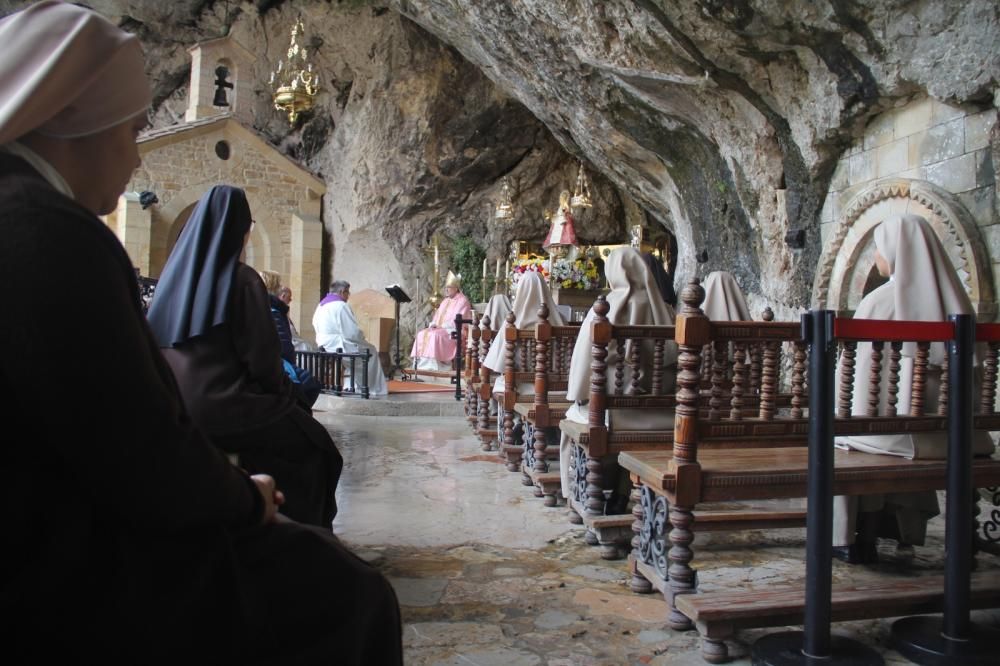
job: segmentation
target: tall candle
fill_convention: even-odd
[[[487,260],[484,256],[482,270],[482,277],[485,279],[487,276]]]
[[[505,277],[508,277],[510,274],[510,260],[508,259],[506,263],[505,269]]]
[[[501,276],[501,261],[499,258],[496,260],[496,264],[495,279],[499,279]]]
[[[437,244],[435,244],[434,249],[434,264],[436,268],[439,264],[439,248]]]

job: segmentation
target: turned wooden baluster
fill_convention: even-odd
[[[701,367],[701,385],[709,384],[711,380],[713,367],[712,363],[703,363]],[[712,346],[710,342],[704,346],[702,350],[702,358],[712,359]]]
[[[703,363],[703,366],[711,366],[711,382],[709,406],[709,420],[715,420],[719,418],[723,403],[722,398],[728,352],[728,343],[724,341],[715,341],[710,345],[706,345],[705,349],[711,351],[711,363]]]
[[[652,380],[652,395],[662,395],[663,391],[663,381],[665,370],[663,366],[664,361],[665,339],[661,338],[656,338],[654,342],[654,372]]]
[[[546,447],[546,428],[536,426],[541,423],[548,423],[548,406],[547,379],[548,361],[547,357],[551,335],[551,326],[548,321],[549,311],[544,301],[540,306],[537,313],[540,321],[536,326],[536,358],[534,382],[534,389],[535,427],[533,433],[534,438],[533,447],[535,452],[533,468],[535,472],[542,473],[549,471]],[[551,499],[554,505],[554,495]],[[547,505],[550,498],[546,498]]]
[[[917,346],[914,361],[913,378],[910,409],[910,416],[924,416],[924,399],[927,374],[929,352],[930,342],[922,341],[924,342],[916,342]]]
[[[677,595],[695,592],[696,572],[689,566],[694,554],[691,549],[693,537],[691,529],[694,508],[699,500],[701,470],[697,458],[697,430],[701,353],[703,346],[708,342],[711,328],[709,321],[699,307],[706,294],[695,277],[683,290],[681,296],[684,305],[677,319],[674,336],[679,348],[673,458],[669,466],[677,481],[677,491],[670,506],[669,517],[671,523],[667,597],[670,608],[666,624],[675,630],[686,630],[692,627],[691,621],[677,610],[673,602]]]
[[[902,341],[894,341],[890,343],[888,374],[887,399],[886,415],[892,417],[897,416],[897,406],[898,400],[900,363],[901,357]]]
[[[621,395],[623,390],[624,382],[625,345],[625,340],[621,338],[615,338],[616,348],[615,371],[615,382],[614,395]]]
[[[989,342],[986,355],[983,361],[983,381],[981,389],[981,411],[985,414],[990,414],[995,413],[995,401],[997,389],[998,359],[998,347],[1000,347],[1000,343]]]
[[[763,345],[763,352],[760,394],[759,417],[763,420],[772,420],[774,416],[776,407],[776,398],[778,382],[778,367],[779,343],[772,341],[765,341]]]
[[[466,415],[476,418],[478,424],[478,392],[472,389],[473,385],[472,378],[477,377],[479,373],[479,341],[481,337],[480,322],[482,317],[477,313],[473,313],[473,324],[470,329],[469,340],[466,357],[466,371],[469,385],[466,394]]]
[[[527,340],[519,339],[517,343],[519,351],[519,363],[516,370],[523,371],[527,371],[533,368],[533,363],[530,362],[529,357],[529,346]]]
[[[794,352],[794,357],[792,379],[791,417],[795,419],[803,418],[803,405],[806,400],[804,382],[805,384],[806,350],[806,343],[800,339],[793,342]]]
[[[734,358],[732,386],[730,404],[731,408],[730,413],[730,418],[734,420],[742,420],[742,413],[744,389],[746,381],[747,367],[745,363],[746,358],[747,346],[745,342],[734,342]]]
[[[844,341],[841,359],[841,369],[840,390],[838,399],[837,418],[847,418],[851,417],[853,398],[856,350],[857,345],[856,341]]]
[[[603,515],[605,506],[602,467],[597,451],[603,453],[607,444],[605,431],[605,441],[596,441],[594,430],[604,430],[607,405],[607,368],[606,361],[608,354],[607,346],[610,342],[611,326],[606,317],[610,308],[604,296],[599,296],[593,307],[595,315],[592,324],[592,352],[590,406],[588,417],[588,424],[591,431],[591,435],[586,464],[586,493],[585,512],[591,516]],[[619,365],[621,362],[621,352],[619,352]]]
[[[480,336],[478,352],[479,362],[478,366],[480,379],[478,402],[478,428],[480,433],[486,432],[489,427],[489,418],[490,402],[492,394],[492,388],[490,384],[491,372],[483,363],[488,352],[492,335],[490,328],[490,319],[488,315],[484,315],[480,322]],[[487,451],[491,449],[491,440],[480,435],[482,442],[482,449]]]
[[[513,400],[508,400],[508,396],[513,397],[513,392],[516,386],[514,377],[515,369],[515,345],[517,341],[517,332],[515,326],[516,315],[511,311],[506,318],[507,326],[501,329],[504,336],[504,370],[505,390],[503,396],[503,441],[497,443],[502,460],[504,457],[505,446],[514,444],[514,425]]]
[[[626,346],[628,358],[628,363],[631,374],[630,386],[628,390],[628,395],[636,395],[640,393],[640,378],[641,374],[640,363],[640,350],[641,340],[628,340]]]
[[[949,383],[948,379],[949,373],[949,358],[946,350],[941,366],[941,374],[938,401],[938,415],[946,416],[947,412],[949,397]]]
[[[873,341],[871,344],[871,365],[868,390],[869,395],[866,415],[870,417],[878,416],[878,408],[880,400],[881,388],[881,373],[883,353],[882,355],[883,341]]]

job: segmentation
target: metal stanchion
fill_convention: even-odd
[[[781,632],[767,635],[754,643],[751,653],[753,665],[783,666],[790,665],[868,666],[885,664],[882,657],[866,645],[845,637],[831,635],[832,541],[833,481],[834,463],[835,341],[833,337],[834,312],[822,310],[802,315],[802,338],[809,343],[809,431],[806,578],[804,631]]]
[[[460,402],[462,398],[461,378],[464,362],[462,336],[463,324],[473,324],[471,319],[467,320],[462,318],[461,314],[457,314],[454,319],[455,329],[451,334],[451,338],[457,341],[454,363],[455,369],[455,375],[452,381],[455,385],[455,399]]]
[[[948,344],[949,364],[948,437],[946,527],[945,543],[946,551],[943,616],[913,616],[896,621],[891,628],[895,648],[910,661],[923,665],[975,666],[1000,663],[1000,633],[972,623],[970,617],[970,592],[972,555],[972,459],[973,349],[975,342],[975,320],[973,315],[952,315],[955,328],[954,340]]]

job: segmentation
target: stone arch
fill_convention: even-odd
[[[874,182],[861,190],[850,199],[826,244],[820,258],[812,299],[813,307],[853,312],[862,298],[864,286],[874,262],[873,230],[887,215],[902,213],[918,214],[928,220],[942,241],[975,308],[983,321],[992,321],[997,309],[991,268],[980,232],[970,214],[952,194],[926,181],[892,178]]]
[[[209,186],[192,186],[177,192],[166,205],[158,211],[159,225],[154,222],[151,243],[151,262],[150,271],[152,275],[159,275],[179,234],[198,201]],[[265,212],[270,209],[256,199],[256,194],[247,191],[247,198],[252,211],[260,211],[254,213],[256,222],[252,229],[246,252],[246,263],[256,268],[270,268],[281,271],[282,266],[273,267],[273,248],[280,245],[278,222]]]

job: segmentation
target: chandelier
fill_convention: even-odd
[[[590,208],[593,206],[589,183],[585,174],[583,163],[581,160],[580,164],[574,193],[570,201],[571,208]]]
[[[287,61],[278,60],[277,68],[271,73],[269,84],[271,88],[275,109],[288,113],[289,124],[295,125],[300,112],[313,108],[314,98],[320,89],[318,77],[314,71],[312,63],[308,61],[306,49],[298,44],[298,39],[304,34],[304,27],[300,17],[292,27],[290,44],[286,54]]]
[[[495,218],[499,220],[511,220],[514,216],[511,190],[508,179],[505,175],[502,180],[499,203],[496,205]]]

